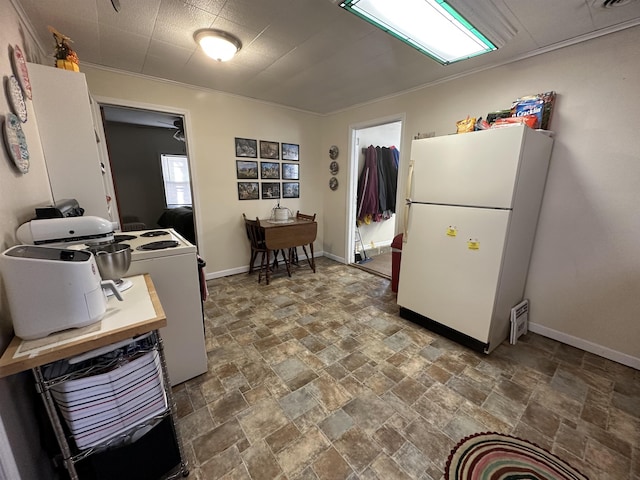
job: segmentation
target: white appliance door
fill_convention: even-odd
[[[411,159],[414,163],[411,200],[415,202],[506,208],[512,208],[514,190],[520,162],[520,155],[525,127],[513,126],[498,129],[416,140],[412,141]]]
[[[401,306],[487,344],[501,268],[503,249],[511,211],[451,206],[412,204],[409,219],[409,234],[402,251],[397,304]]]
[[[193,254],[161,256],[140,260],[132,260],[127,276],[149,273],[151,277],[167,319],[167,326],[160,329],[169,376],[172,387],[207,371],[207,358],[199,283],[197,271],[197,256]],[[159,255],[164,251],[155,251]]]

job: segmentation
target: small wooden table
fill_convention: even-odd
[[[310,255],[307,255],[307,261],[315,274],[315,265],[313,244],[317,235],[317,222],[298,218],[293,218],[285,221],[260,220],[260,226],[264,231],[265,244],[268,250],[267,255],[267,266],[270,266],[270,251],[288,250],[302,245],[306,255],[306,247],[308,244],[310,251]],[[268,285],[270,277],[270,269],[267,268],[266,279]]]
[[[87,455],[74,453],[68,441],[59,416],[42,367],[51,363],[76,356],[151,332],[156,338],[166,396],[173,430],[175,434],[181,462],[178,469],[184,474],[188,474],[188,469],[181,440],[177,430],[177,416],[171,390],[162,343],[158,329],[165,327],[167,323],[165,314],[150,276],[146,274],[129,277],[133,284],[131,288],[122,292],[124,301],[120,302],[110,296],[104,317],[94,324],[79,328],[52,334],[44,338],[29,341],[14,337],[0,359],[0,378],[31,369],[36,380],[36,387],[42,398],[61,450],[64,463],[71,479],[78,479],[75,466],[76,459]]]

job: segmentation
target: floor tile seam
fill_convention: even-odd
[[[606,430],[601,428],[596,425],[583,421],[578,423],[576,429],[580,432],[585,434],[585,438],[588,440],[590,439],[601,445],[611,451],[619,454],[631,460],[635,450],[640,448],[637,444],[635,445],[626,439],[620,437],[614,432],[607,429]],[[606,435],[610,435],[616,439],[629,447],[630,456],[620,451],[611,448],[598,440],[597,436],[591,435],[590,430],[594,429],[594,428],[599,430]]]
[[[613,412],[618,416],[623,418],[627,417],[631,418],[632,422],[638,426],[640,426],[640,418],[632,415],[627,412],[616,407],[615,405],[609,404],[608,415],[608,422],[606,431],[612,433],[614,432],[609,430],[610,425],[609,422],[611,419],[611,413]],[[638,428],[637,433],[638,440],[635,445],[635,446],[640,449],[640,428]],[[640,409],[640,402],[639,407]]]
[[[408,478],[412,479],[419,479],[422,477],[417,477],[403,468],[403,465],[390,455],[383,451],[380,451],[378,455],[372,461],[367,468],[369,468],[378,461],[381,457],[385,456],[390,459],[393,463],[402,473],[406,474]],[[426,473],[426,471],[425,471],[421,473]]]
[[[587,437],[587,445],[591,441],[595,442],[598,446],[616,454],[621,455],[629,461],[628,478],[632,478],[632,473],[634,466],[633,459],[621,453],[606,446],[599,442],[595,438],[591,437]],[[596,465],[592,463],[592,457],[587,456],[587,446],[585,446],[585,453],[583,457],[583,462],[588,465],[602,471],[600,465]],[[608,471],[605,473],[609,474],[612,473]],[[633,449],[632,451],[632,457],[633,457]]]
[[[602,384],[610,384],[607,388],[608,391],[615,391],[616,381],[598,372],[583,368],[576,368],[574,364],[562,363],[558,367],[566,372],[589,388],[596,389],[602,389]]]
[[[575,399],[554,388],[551,384],[537,384],[532,392],[528,403],[535,401],[546,409],[559,416],[560,418],[575,422],[581,419],[581,414],[584,409],[584,402],[579,402]],[[571,413],[567,410],[559,411],[538,401],[545,398],[545,388],[548,388],[552,390],[564,400],[574,404],[579,404],[579,411],[575,417],[566,415],[563,413]]]
[[[319,432],[325,439],[329,445],[322,453],[324,453],[330,449],[333,448],[353,472],[357,472],[356,468],[351,465],[348,460],[338,448],[334,444],[335,440],[331,440],[322,429],[316,423],[316,426]],[[354,427],[352,426],[340,435],[336,440],[340,438],[349,430]],[[316,475],[320,478],[318,473],[313,469],[313,465],[310,465]],[[354,425],[356,425],[355,420],[354,421]],[[320,454],[317,458],[318,458],[322,455]]]
[[[261,439],[253,445],[248,439],[245,432],[243,431],[249,445],[246,449],[241,452],[239,452],[242,463],[246,471],[249,478],[253,479],[253,477],[250,473],[249,465],[246,459],[245,460],[245,455],[248,450],[255,445],[260,442],[264,442],[269,452],[278,466],[280,470],[280,474],[284,474],[284,470],[278,461],[276,455],[272,452],[271,448],[265,438]],[[280,475],[277,477],[275,478],[280,478]]]
[[[576,455],[576,453],[567,449],[562,446],[562,443],[559,438],[560,433],[560,429],[557,430],[552,441],[550,451],[558,456],[564,460],[564,458],[556,453],[556,448],[558,448],[568,452],[572,457],[574,457],[581,462],[586,462],[587,448],[587,443],[590,435],[585,435],[584,439],[585,443],[580,455]]]
[[[393,455],[388,456],[393,459],[400,469],[402,471],[407,474],[411,479],[416,478],[420,479],[424,477],[422,476],[427,473],[425,469],[418,478],[410,472],[405,468],[403,468],[404,462],[401,462],[394,458],[395,454],[399,452],[402,448],[407,443],[411,445],[419,452],[421,456],[425,458],[425,460],[435,466],[434,462],[429,458],[416,446],[409,440],[406,440],[405,444],[398,449]],[[444,471],[444,468],[441,469]]]
[[[338,448],[334,446],[335,449],[341,456],[350,467],[356,475],[360,474],[368,469],[374,463],[381,453],[384,453],[382,446],[370,435],[365,432],[356,422],[353,426],[357,426],[364,435],[366,435],[367,439],[373,443],[376,448],[378,452],[374,458],[365,466],[360,470],[354,465],[350,462],[348,456],[345,456]],[[348,430],[342,434],[340,438],[349,431]]]
[[[315,425],[319,433],[324,437],[328,444],[328,446],[306,460],[301,471],[292,472],[297,476],[304,472],[307,468],[311,468],[313,471],[313,462],[328,450],[333,447],[333,443],[331,441],[317,425]],[[274,453],[270,445],[263,439],[274,459],[278,465],[285,478],[290,478],[278,458],[278,454]],[[301,437],[305,434],[292,420],[291,423],[297,429]],[[290,442],[278,452],[279,453],[283,452],[287,446],[294,442]],[[314,474],[318,476],[315,471],[314,469]],[[336,452],[342,456],[339,451]]]
[[[452,439],[449,435],[440,428],[420,415],[418,417],[427,423],[439,433],[445,436],[454,442],[454,445],[459,440]],[[406,439],[413,445],[417,448],[417,450],[421,452],[429,462],[444,472],[444,461],[447,460],[442,458],[443,466],[438,466],[431,457],[427,456],[425,452],[414,444],[410,439]],[[417,419],[412,420],[405,428],[405,430],[411,426]]]
[[[507,422],[494,415],[491,411],[486,408],[486,405],[489,400],[490,395],[494,394],[502,398],[506,403],[511,403],[515,401],[504,395],[499,391],[493,389],[480,407],[486,412],[493,416],[509,426],[509,422]],[[522,411],[517,416],[517,418],[512,427],[512,430],[519,424],[527,408],[527,404],[519,404],[523,406]]]

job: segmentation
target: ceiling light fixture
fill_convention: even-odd
[[[496,46],[490,41],[444,0],[396,0],[392,2],[385,0],[347,0],[340,3],[341,7],[392,35],[442,64],[452,63],[496,50]]]
[[[227,61],[233,58],[236,53],[241,49],[242,45],[239,39],[228,33],[220,30],[210,29],[205,29],[195,32],[194,39],[200,46],[206,55],[218,61]]]

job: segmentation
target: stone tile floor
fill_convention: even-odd
[[[488,356],[473,352],[399,317],[389,280],[319,257],[316,275],[307,267],[296,267],[292,279],[277,271],[270,285],[258,284],[256,275],[242,274],[208,281],[210,295],[205,305],[209,372],[174,388],[180,428],[193,479],[305,480],[310,479],[441,479],[449,452],[460,439],[475,432],[494,431],[522,437],[550,450],[586,474],[591,479],[640,479],[640,372],[532,333],[522,337],[515,347],[505,343]]]

